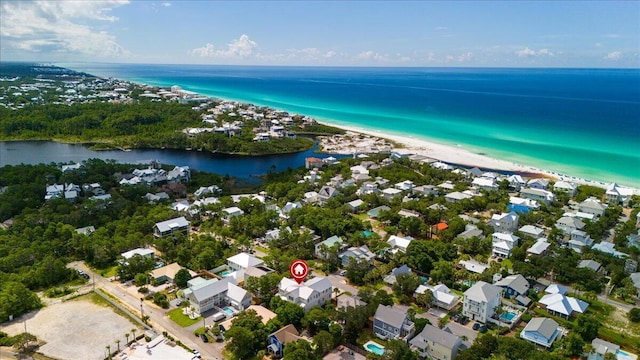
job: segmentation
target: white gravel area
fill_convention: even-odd
[[[111,307],[98,305],[92,302],[89,296],[84,296],[80,298],[51,305],[23,317],[16,322],[4,327],[3,331],[13,335],[24,332],[24,323],[21,319],[26,318],[27,330],[47,343],[38,349],[42,354],[58,359],[71,359],[101,360],[106,357],[106,346],[110,344],[112,353],[117,349],[116,339],[121,339],[120,349],[125,345],[125,334],[135,328],[138,335],[141,331],[127,319],[115,313]]]

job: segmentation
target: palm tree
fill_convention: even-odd
[[[117,351],[120,352],[119,346],[121,342],[121,341],[122,340],[118,339],[115,341],[117,345]]]
[[[111,353],[110,349],[111,349],[110,345],[106,345],[106,347],[105,347],[107,351],[108,355],[107,358],[110,359],[111,359]]]
[[[130,334],[128,331],[126,334],[125,332],[126,341],[127,345],[129,343],[128,339],[130,335]]]
[[[131,340],[135,342],[136,341],[135,332],[136,329],[134,328],[135,329],[131,329],[132,338],[134,338]]]

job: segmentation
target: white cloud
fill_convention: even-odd
[[[209,43],[202,47],[191,49],[190,54],[194,56],[218,58],[246,58],[253,54],[254,49],[258,46],[256,42],[252,40],[250,40],[248,35],[242,34],[239,39],[235,39],[230,42],[225,49],[216,49],[213,44]]]
[[[609,38],[616,38],[620,37],[620,35],[615,33],[611,33],[609,34],[605,34],[604,37]]]
[[[35,53],[41,52],[64,53],[72,55],[87,55],[99,57],[107,57],[122,56],[128,53],[117,42],[114,36],[105,31],[99,31],[94,28],[102,22],[114,22],[118,20],[115,16],[110,15],[111,10],[122,5],[128,4],[129,0],[107,0],[103,1],[37,1],[33,2],[19,1],[7,1],[2,3],[0,14],[0,35],[9,47]]]
[[[530,57],[543,56],[547,56],[551,57],[554,56],[553,52],[546,48],[541,49],[537,51],[534,50],[527,47],[523,49],[515,52],[518,57]]]
[[[380,54],[379,53],[369,50],[360,53],[356,55],[356,59],[360,60],[373,61],[378,61],[382,62],[388,60],[388,56]]]
[[[472,52],[468,52],[458,56],[458,62],[466,62],[470,61],[474,59],[474,55]]]
[[[436,29],[434,30],[439,31],[449,30],[448,29],[447,27],[439,26],[434,28]]]
[[[623,53],[619,51],[612,51],[614,52],[610,52],[603,58],[607,60],[612,60],[616,61],[622,58],[623,57]]]
[[[170,7],[173,5],[169,2],[163,2],[161,5],[164,7]]]

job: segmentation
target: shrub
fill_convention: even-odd
[[[524,313],[521,317],[521,320],[528,323],[532,318],[533,317],[532,315],[528,313]]]
[[[636,323],[639,322],[640,322],[640,308],[634,307],[629,311],[628,316],[629,320]]]

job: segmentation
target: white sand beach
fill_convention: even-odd
[[[561,174],[538,168],[498,159],[483,155],[477,154],[463,148],[431,142],[426,140],[385,133],[373,130],[335,124],[320,121],[324,124],[340,128],[350,132],[369,135],[373,137],[390,140],[398,144],[402,144],[403,147],[394,147],[393,151],[406,154],[418,154],[444,162],[488,169],[534,174],[555,180],[566,180],[574,183],[591,185],[606,188],[608,183],[593,181],[565,174]],[[363,151],[366,146],[375,142],[370,139],[363,139],[361,144],[344,143],[337,147],[332,147],[331,152],[345,154],[352,154]],[[640,194],[640,190],[634,189],[636,194]]]

